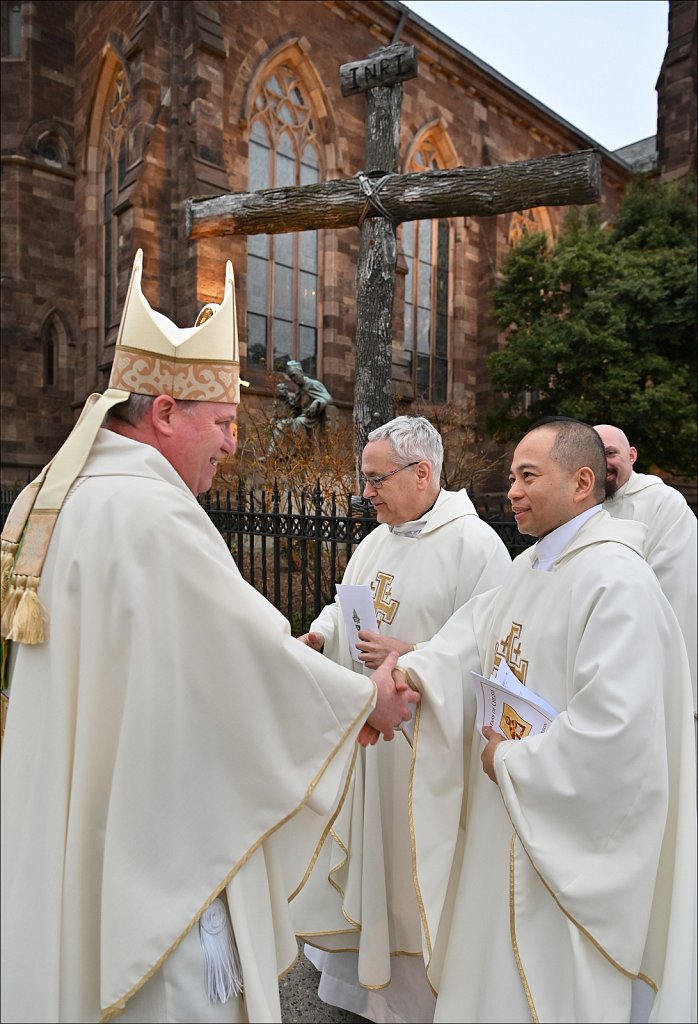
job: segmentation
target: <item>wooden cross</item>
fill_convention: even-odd
[[[357,278],[357,320],[354,407],[354,451],[358,467],[368,433],[394,416],[392,381],[392,321],[397,259],[396,227],[399,222],[423,219],[490,215],[539,207],[585,204],[599,200],[602,157],[592,150],[488,167],[447,169],[404,175],[397,174],[403,80],[417,76],[416,48],[395,44],[372,53],[367,59],[340,67],[340,84],[344,95],[367,91],[366,170],[352,179],[212,197],[190,198],[187,202],[187,230],[191,238],[263,233],[270,234],[358,226],[361,231]]]

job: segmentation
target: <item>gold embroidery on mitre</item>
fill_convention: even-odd
[[[132,393],[151,395],[167,394],[178,400],[216,401],[237,404],[239,400],[239,392],[237,367],[228,362],[202,359],[178,361],[176,357],[157,355],[126,346],[117,346],[115,353],[111,376],[111,386],[125,389]]]
[[[399,607],[400,602],[392,597],[390,589],[395,577],[383,572],[378,572],[375,578],[370,584],[373,595],[373,602],[378,626],[383,622],[391,624]]]
[[[520,639],[522,624],[513,622],[511,628],[506,638],[497,642],[495,649],[493,670],[497,667],[500,661],[504,659],[513,673],[520,682],[525,685],[528,666],[528,661],[520,657],[522,650]]]

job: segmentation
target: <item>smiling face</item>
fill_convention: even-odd
[[[626,483],[630,476],[637,458],[637,450],[629,444],[627,437],[620,429],[610,425],[598,425],[594,428],[604,444],[607,462],[606,490],[609,496],[613,494]]]
[[[579,471],[571,472],[550,456],[550,452],[556,439],[555,431],[547,429],[538,429],[525,436],[515,450],[509,478],[510,485],[508,496],[519,532],[540,538],[567,522],[584,510],[579,503]]]
[[[227,455],[232,455],[236,449],[238,405],[212,402],[197,402],[186,405],[176,405],[172,419],[172,433],[167,446],[168,451],[162,451],[194,495],[198,495],[210,489],[220,461]]]

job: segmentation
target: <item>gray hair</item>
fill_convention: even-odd
[[[135,427],[138,427],[153,405],[156,396],[131,393],[127,400],[116,405],[105,415],[105,426],[115,420],[123,422]],[[176,405],[186,413],[201,403],[197,400],[176,400]]]
[[[127,400],[112,407],[106,415],[105,420],[106,425],[115,420],[137,427],[149,411],[156,396],[136,394],[131,393]]]
[[[443,462],[443,444],[441,436],[434,426],[425,418],[420,416],[415,417],[403,415],[395,418],[370,432],[367,438],[368,442],[389,439],[397,460],[404,465],[417,461],[426,461],[430,464],[435,480],[439,481]]]

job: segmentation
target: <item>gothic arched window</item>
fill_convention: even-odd
[[[251,368],[282,370],[290,358],[300,361],[306,373],[315,374],[317,370],[318,294],[318,234],[314,231],[270,235],[251,235],[248,240],[247,277],[247,365]],[[249,139],[249,190],[254,190],[311,184],[320,181],[318,143],[311,107],[298,76],[291,66],[282,63],[265,79],[254,100]]]
[[[0,29],[0,45],[2,57],[20,57],[22,52],[22,3],[3,0],[0,10],[1,14]]]
[[[127,159],[129,90],[125,72],[119,68],[113,83],[104,121],[102,141],[102,256],[103,332],[104,336],[117,325],[118,307],[117,285],[118,279],[118,216],[115,210],[119,192],[124,180]]]
[[[58,372],[58,351],[59,339],[55,324],[51,318],[44,326],[42,333],[43,363],[43,384],[45,388],[52,389],[56,387]]]
[[[552,239],[552,232],[549,219],[545,208],[538,208],[512,212],[509,219],[508,240],[510,245],[514,245],[520,241],[522,237],[535,233],[546,233]]]
[[[58,313],[54,312],[47,317],[42,326],[41,331],[43,374],[42,385],[47,392],[56,392],[65,387],[65,374],[68,364],[68,337],[66,329]]]
[[[447,401],[448,381],[448,332],[450,245],[450,229],[448,219],[406,222],[402,224],[401,235],[402,249],[406,264],[404,318],[404,347],[407,360],[407,370],[412,379],[415,396],[436,403]],[[407,170],[411,172],[421,172],[438,169],[442,166],[435,149],[426,139],[410,159]]]

